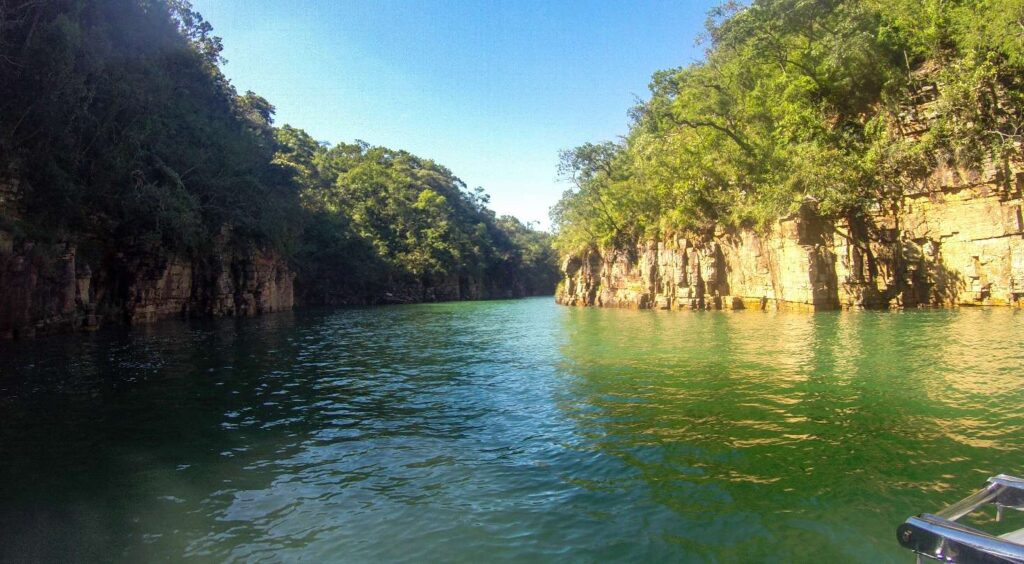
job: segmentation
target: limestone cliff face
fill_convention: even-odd
[[[148,323],[166,318],[190,316],[246,316],[292,309],[294,301],[293,274],[281,255],[251,246],[245,250],[228,244],[232,234],[226,228],[211,243],[211,248],[199,257],[182,257],[157,250],[121,249],[109,241],[100,252],[94,247],[91,259],[84,259],[73,243],[39,244],[14,235],[0,227],[0,339],[97,328],[103,323]],[[19,184],[9,170],[0,180],[0,211],[8,218],[19,218]]]
[[[0,338],[27,337],[38,334],[97,328],[103,322],[147,323],[166,318],[192,315],[213,316],[244,316],[291,309],[293,302],[293,274],[277,254],[254,250],[246,253],[221,251],[204,260],[192,260],[155,254],[117,254],[93,268],[78,257],[75,248],[69,245],[46,246],[24,243],[16,248],[10,241],[0,238],[0,315]]]
[[[282,258],[274,253],[255,250],[243,253],[221,251],[204,260],[187,261],[180,258],[156,255],[129,258],[119,257],[124,265],[123,271],[128,274],[123,287],[126,293],[125,312],[131,323],[149,322],[168,317],[192,314],[215,316],[248,316],[291,309],[293,305],[293,275]]]
[[[431,284],[417,283],[396,283],[377,295],[367,296],[366,303],[411,303],[518,298],[526,297],[532,295],[519,280],[496,280],[470,276],[453,275],[445,279]]]
[[[75,266],[75,250],[68,248],[55,248],[46,256],[39,253],[31,244],[13,253],[8,241],[0,240],[6,248],[0,248],[0,331],[0,337],[34,334],[37,327],[45,328],[78,324],[79,312],[77,299],[78,293],[78,283]]]
[[[883,308],[925,305],[1022,305],[1024,294],[1024,225],[1021,193],[1024,177],[1018,162],[991,163],[978,172],[939,167],[916,192],[905,195],[895,210],[880,210],[867,220],[856,221],[818,216],[814,202],[805,202],[798,214],[779,220],[767,233],[743,229],[696,236],[674,236],[661,241],[646,241],[626,249],[595,249],[564,259],[564,279],[555,298],[562,304],[669,309],[742,308],[746,307],[826,310],[847,307]]]
[[[368,287],[352,287],[334,280],[307,276],[296,291],[296,276],[286,260],[277,253],[250,246],[247,250],[229,244],[231,233],[225,229],[200,256],[186,257],[156,250],[121,248],[114,242],[92,242],[88,253],[70,243],[44,244],[17,237],[0,225],[0,340],[42,334],[95,329],[104,324],[144,324],[168,318],[195,316],[247,316],[292,309],[297,295],[310,305],[362,305],[526,297],[541,291],[513,272],[505,276],[458,276],[426,282],[406,279],[386,280]],[[18,218],[19,185],[11,172],[0,175],[0,217]]]
[[[746,307],[797,305],[811,309],[834,309],[838,304],[834,253],[829,234],[825,232],[828,223],[812,215],[809,206],[802,215],[780,221],[769,235],[763,235],[748,229],[702,236],[677,236],[665,241],[647,241],[630,250],[591,250],[580,256],[568,257],[563,266],[565,278],[556,297],[561,304],[664,309],[740,309]]]

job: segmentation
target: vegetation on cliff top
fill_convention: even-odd
[[[699,230],[715,225],[762,227],[795,210],[806,197],[814,197],[824,213],[855,218],[892,203],[940,162],[974,167],[986,159],[1001,160],[1018,151],[1024,127],[1024,0],[758,0],[746,6],[731,1],[710,13],[704,40],[709,44],[703,62],[653,74],[650,99],[632,108],[630,133],[618,142],[587,144],[562,153],[562,172],[573,184],[551,212],[561,252],[574,252],[590,245],[626,245],[672,232]],[[933,117],[913,116],[915,102],[937,85]],[[929,122],[922,135],[907,134],[906,127],[920,118]]]
[[[300,285],[317,293],[379,292],[395,284],[431,285],[457,277],[485,280],[539,294],[553,289],[557,271],[549,237],[509,217],[496,218],[481,190],[471,191],[446,168],[404,152],[357,143],[327,146],[292,126],[274,127],[272,103],[250,91],[240,95],[220,71],[222,42],[186,0],[17,0],[0,3],[0,181],[19,180],[18,202],[0,202],[0,228],[26,240],[69,241],[97,261],[118,250],[203,256],[220,237],[237,246],[272,248],[289,256],[300,272]]]

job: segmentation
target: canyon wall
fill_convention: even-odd
[[[244,316],[291,309],[294,301],[293,274],[283,258],[276,253],[252,247],[242,250],[228,244],[229,232],[222,231],[202,258],[188,258],[163,252],[91,246],[90,259],[83,258],[78,247],[71,243],[39,243],[0,225],[0,339],[97,328],[104,323],[147,323],[170,317],[199,316]],[[17,180],[0,181],[0,210],[7,219],[19,217]]]
[[[359,288],[343,286],[324,288],[319,280],[300,280],[298,289],[295,274],[280,254],[252,248],[243,252],[218,243],[214,251],[198,259],[157,252],[108,251],[98,259],[86,260],[73,244],[43,244],[16,240],[0,228],[0,340],[97,328],[102,324],[143,324],[169,318],[247,316],[292,309],[300,297],[305,305],[361,305],[514,298],[536,295],[538,290],[516,279],[484,279],[457,275],[428,284],[409,280],[397,280],[379,287]]]
[[[248,316],[291,309],[300,300],[307,305],[361,305],[526,297],[542,291],[514,272],[481,277],[455,275],[428,283],[410,279],[397,279],[366,286],[311,275],[296,283],[296,274],[282,255],[253,246],[232,245],[230,232],[224,229],[203,253],[188,257],[155,250],[147,251],[86,239],[87,249],[69,242],[41,243],[0,222],[0,340],[79,330],[94,330],[102,325],[151,323],[166,318]],[[19,185],[17,181],[0,179],[0,217],[17,221]]]
[[[197,316],[245,316],[291,309],[293,302],[293,275],[283,260],[274,253],[254,251],[243,253],[222,250],[203,260],[191,260],[158,254],[113,254],[95,267],[78,257],[75,247],[67,244],[49,245],[26,243],[14,246],[9,238],[0,237],[0,338],[27,337],[39,334],[96,329],[104,322],[141,324],[172,317]]]
[[[798,213],[780,220],[765,232],[747,229],[719,230],[709,234],[671,236],[659,241],[645,241],[626,249],[591,249],[565,259],[556,301],[568,305],[671,309],[799,308],[813,311],[855,307],[870,308],[971,305],[1021,305],[1024,294],[1024,223],[1021,210],[1024,173],[1018,162],[989,163],[976,172],[941,166],[915,191],[905,195],[893,210],[878,210],[870,217],[856,221],[819,216],[814,201],[805,201]]]

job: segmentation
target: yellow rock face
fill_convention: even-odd
[[[896,210],[877,213],[862,224],[818,216],[814,202],[806,202],[798,214],[780,220],[767,234],[741,229],[705,237],[672,237],[665,241],[645,241],[630,249],[595,249],[564,262],[565,280],[557,300],[563,304],[666,309],[692,309],[787,308],[813,311],[852,307],[874,308],[971,305],[1020,306],[1024,295],[1024,225],[1021,194],[1024,174],[1015,162],[990,163],[979,172],[940,167],[915,192],[905,195]]]

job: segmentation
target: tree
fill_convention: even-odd
[[[631,109],[631,129],[622,144],[585,145],[564,153],[562,170],[574,185],[551,211],[559,248],[570,253],[592,245],[632,245],[640,238],[658,238],[677,231],[702,231],[713,225],[765,227],[813,196],[823,214],[860,217],[878,205],[887,207],[941,159],[974,167],[987,158],[1005,159],[1016,150],[1024,128],[1024,67],[1024,0],[756,0],[747,5],[731,2],[711,12],[707,26],[705,59],[690,66],[655,72],[650,87],[650,99]],[[938,85],[937,114],[925,135],[912,139],[901,133],[906,111],[915,104],[915,92],[929,81]]]

